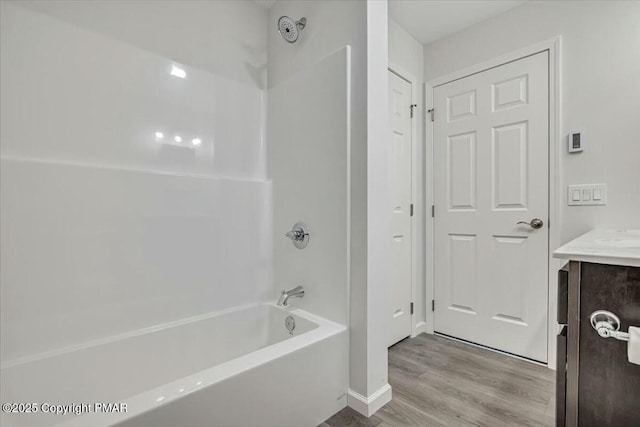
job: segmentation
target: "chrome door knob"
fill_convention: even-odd
[[[542,228],[544,224],[542,220],[538,218],[533,218],[530,222],[522,221],[517,222],[516,224],[524,224],[529,226],[533,228],[534,229],[538,229]]]

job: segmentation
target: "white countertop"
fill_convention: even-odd
[[[557,258],[603,264],[607,264],[640,267],[640,230],[629,230],[621,229],[617,230],[609,229],[595,229],[567,243],[554,251],[553,256]]]

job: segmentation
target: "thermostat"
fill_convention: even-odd
[[[577,131],[569,133],[568,138],[568,150],[570,153],[583,151],[584,147],[584,136],[582,132]]]

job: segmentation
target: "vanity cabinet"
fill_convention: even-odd
[[[600,247],[595,247],[593,240],[615,242],[615,240],[602,237],[595,239],[593,235],[602,236],[603,230],[597,230],[565,245],[554,253],[555,257],[569,259],[568,267],[559,273],[559,282],[566,277],[566,347],[558,349],[559,360],[566,349],[566,365],[558,361],[557,425],[571,427],[640,427],[640,366],[629,362],[627,352],[628,343],[613,337],[606,338],[599,335],[590,322],[591,314],[598,310],[606,310],[617,315],[620,321],[619,331],[627,332],[630,326],[640,326],[640,232],[634,232],[631,238],[637,238],[638,246],[627,243],[622,253],[619,247],[609,251]],[[562,298],[563,287],[560,282],[558,297]],[[560,386],[562,379],[567,379],[563,390]],[[563,301],[558,301],[559,310],[563,305]],[[562,373],[562,368],[566,368],[566,377]],[[560,335],[557,343],[562,342]]]
[[[590,323],[590,314],[597,310],[607,310],[616,314],[621,322],[620,331],[628,331],[629,325],[640,325],[640,268],[572,261],[569,266],[569,287],[567,337],[566,425],[585,427],[640,427],[640,366],[629,362],[627,356],[627,342],[600,336]]]

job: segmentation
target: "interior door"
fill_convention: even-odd
[[[391,132],[391,160],[390,171],[392,194],[392,228],[391,232],[392,250],[392,281],[390,285],[390,290],[388,312],[390,327],[389,345],[393,345],[411,334],[411,270],[412,266],[411,207],[412,184],[411,180],[412,168],[412,127],[411,123],[412,87],[409,82],[390,71],[389,76],[389,108]]]
[[[543,52],[439,86],[434,89],[435,223],[435,331],[542,362],[547,361],[548,259],[548,155],[549,140],[548,109],[548,52]]]

